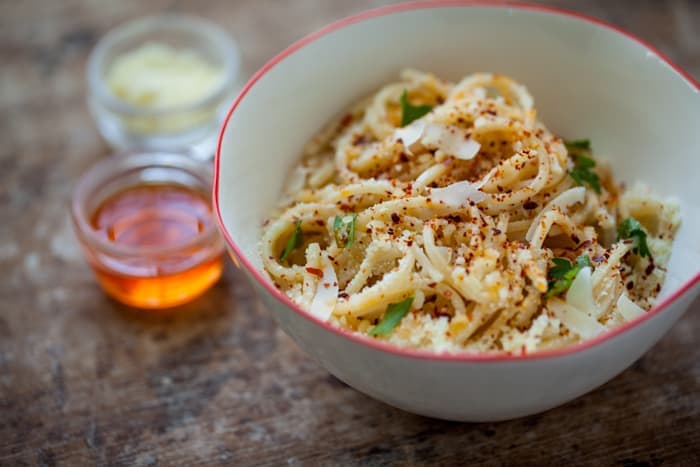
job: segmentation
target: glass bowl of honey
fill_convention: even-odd
[[[92,167],[81,177],[74,190],[71,206],[71,211],[74,227],[87,261],[94,271],[97,281],[106,293],[120,302],[137,308],[158,309],[173,307],[190,301],[210,288],[222,275],[224,246],[216,225],[210,199],[212,179],[211,165],[197,161],[185,153],[145,151],[133,151],[104,159]]]

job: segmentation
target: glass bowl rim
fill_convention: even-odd
[[[125,173],[159,167],[181,170],[203,181],[207,189],[206,192],[210,195],[213,176],[210,165],[200,162],[184,152],[147,150],[132,150],[130,151],[117,153],[97,162],[81,175],[73,190],[71,201],[71,217],[79,240],[90,249],[118,257],[142,257],[165,256],[191,249],[200,249],[215,244],[219,236],[218,226],[215,220],[213,208],[210,212],[211,221],[201,232],[189,239],[172,244],[144,247],[138,247],[106,241],[92,226],[85,208],[86,202],[100,185]],[[140,185],[135,184],[124,186],[127,188]],[[220,251],[224,248],[222,241]]]

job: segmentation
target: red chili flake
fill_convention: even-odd
[[[369,140],[366,135],[358,134],[357,134],[353,136],[352,145],[357,146],[369,142]]]
[[[409,239],[405,242],[408,247],[409,245],[409,247],[413,245],[413,240],[411,239]]]
[[[444,308],[440,308],[442,309],[435,310],[434,315],[438,318],[442,317],[451,318],[451,316]]]
[[[496,116],[498,114],[493,110],[489,109],[484,112],[492,116]]]
[[[349,295],[345,292],[340,292],[338,295],[339,298],[345,299],[349,298]]]
[[[310,273],[319,277],[323,277],[323,271],[320,269],[312,267],[305,267],[306,271]]]
[[[391,216],[392,222],[397,223],[401,222],[400,221],[400,216],[396,213],[392,213]]]
[[[316,220],[316,223],[317,225],[322,227],[325,226],[325,222],[324,221],[319,219],[320,220]]]
[[[494,228],[493,231],[494,235],[499,235],[503,232],[500,229],[496,228]]]
[[[655,267],[656,266],[652,263],[651,263],[646,267],[645,272],[646,275],[650,275],[653,271]]]
[[[407,155],[403,152],[401,152],[399,156],[399,159],[400,161],[405,163],[409,161],[409,159]]]
[[[573,234],[571,236],[572,241],[576,244],[578,244],[580,243],[580,239],[577,235]]]
[[[349,125],[352,121],[353,117],[352,114],[348,113],[349,114],[345,114],[340,121],[340,125],[343,127],[345,127]]]
[[[577,247],[580,248],[586,248],[592,245],[592,241],[589,239],[584,241]]]
[[[530,210],[534,209],[538,207],[538,204],[535,202],[530,200],[526,202],[525,202],[523,206],[525,210]]]
[[[626,286],[627,289],[630,290],[634,287],[634,285],[633,281],[631,281],[627,283]]]

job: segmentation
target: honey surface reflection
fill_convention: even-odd
[[[189,245],[206,229],[210,229],[213,222],[210,201],[201,193],[188,187],[174,184],[154,184],[129,187],[107,198],[99,205],[90,218],[90,223],[95,232],[105,240],[115,244],[152,251],[141,255],[114,255],[96,258],[92,261],[99,283],[107,293],[123,303],[142,308],[166,308],[187,302],[205,291],[222,276],[223,260],[220,250],[212,256],[210,248],[203,251],[201,247],[187,246],[182,249],[168,250],[179,245]]]

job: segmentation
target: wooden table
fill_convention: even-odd
[[[104,298],[82,259],[69,224],[67,205],[73,184],[81,172],[108,152],[86,110],[84,72],[87,53],[103,33],[123,21],[151,12],[180,11],[196,13],[219,22],[236,36],[243,50],[243,72],[246,77],[290,42],[332,20],[383,3],[371,1],[163,1],[5,1],[0,4],[0,262],[3,274],[0,290],[0,465],[118,465],[227,464],[244,465],[469,463],[478,464],[700,465],[700,301],[641,361],[601,388],[562,407],[537,416],[496,424],[455,424],[419,417],[385,406],[340,383],[295,346],[260,305],[240,272],[229,265],[220,284],[196,302],[168,314],[135,312]],[[700,3],[692,0],[662,1],[588,1],[548,1],[607,20],[644,37],[700,79]]]

